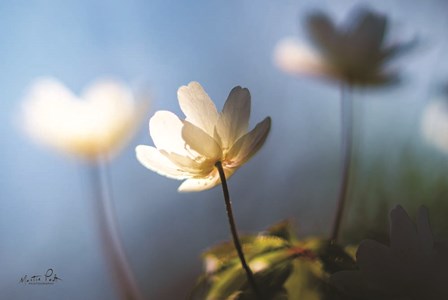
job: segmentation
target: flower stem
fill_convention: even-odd
[[[342,163],[339,192],[337,203],[336,213],[331,235],[331,241],[337,242],[342,221],[345,205],[347,200],[350,177],[350,170],[352,151],[353,127],[353,104],[352,102],[350,85],[347,86],[341,85],[341,163]]]
[[[226,178],[222,165],[222,164],[219,160],[215,165],[218,170],[221,181],[224,197],[226,208],[228,220],[233,239],[234,245],[239,257],[242,266],[246,273],[249,284],[253,290],[255,294],[258,299],[262,299],[260,291],[255,281],[254,276],[252,272],[245,259],[241,244],[238,235],[235,222],[234,220],[231,202],[228,189]]]
[[[116,222],[116,218],[111,197],[110,185],[110,181],[107,168],[104,163],[102,167],[99,160],[98,164],[90,167],[90,176],[93,186],[95,202],[95,214],[100,234],[102,246],[112,274],[114,281],[120,292],[120,299],[127,300],[141,300],[143,298],[138,288],[127,259],[125,253],[123,246],[120,239]]]

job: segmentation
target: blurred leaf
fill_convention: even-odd
[[[285,240],[291,243],[295,242],[297,241],[297,237],[292,225],[290,221],[286,220],[269,227],[266,231],[266,234],[272,236],[276,236]]]

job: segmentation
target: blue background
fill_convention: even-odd
[[[90,187],[86,179],[87,164],[74,158],[68,158],[35,144],[24,134],[20,124],[20,106],[27,87],[34,78],[49,75],[60,79],[76,92],[99,76],[111,75],[133,83],[146,83],[151,93],[151,109],[133,140],[110,165],[116,210],[124,244],[139,283],[148,299],[183,299],[201,271],[200,251],[229,237],[221,191],[219,187],[202,193],[180,194],[176,191],[179,182],[162,177],[145,169],[135,160],[134,147],[139,144],[152,144],[148,134],[147,121],[156,110],[167,109],[181,116],[176,97],[178,87],[194,80],[200,82],[218,106],[222,107],[230,89],[236,85],[248,87],[252,95],[251,127],[268,115],[273,118],[272,130],[264,148],[229,181],[237,222],[242,233],[258,231],[284,218],[292,218],[301,234],[327,234],[332,220],[339,175],[339,93],[337,85],[309,79],[294,78],[278,70],[273,63],[272,54],[277,41],[288,36],[307,39],[301,20],[313,9],[320,8],[341,20],[356,3],[369,3],[360,1],[270,1],[168,1],[164,0],[92,1],[2,1],[0,5],[0,183],[0,294],[3,299],[117,299],[102,256],[95,225]],[[421,141],[419,125],[420,114],[427,100],[431,99],[448,76],[447,43],[446,37],[448,2],[441,0],[418,1],[379,0],[370,2],[371,7],[391,17],[393,26],[392,37],[398,40],[418,36],[421,42],[416,50],[399,61],[405,79],[401,86],[384,90],[354,91],[358,150],[362,155],[362,162],[379,156],[393,166],[399,159],[403,147],[411,145],[416,152],[434,154]],[[24,286],[17,283],[23,275],[42,273],[51,266],[64,281],[52,286]]]

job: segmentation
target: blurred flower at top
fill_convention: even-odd
[[[141,145],[136,147],[137,159],[147,168],[164,176],[179,180],[187,179],[179,187],[179,191],[183,192],[200,191],[212,188],[220,183],[220,177],[215,164],[220,161],[228,179],[239,167],[250,159],[263,145],[268,135],[271,123],[271,118],[267,117],[257,125],[252,131],[248,132],[251,101],[249,90],[238,86],[232,89],[221,113],[217,111],[215,105],[199,83],[191,82],[187,86],[183,86],[178,89],[178,96],[180,107],[186,116],[186,120],[181,120],[174,114],[168,111],[158,111],[150,120],[149,124],[151,137],[156,147]]]
[[[287,38],[279,42],[275,50],[274,58],[276,63],[283,71],[298,75],[307,75],[339,80],[352,84],[371,86],[395,83],[398,79],[397,71],[387,67],[387,63],[413,46],[414,42],[386,44],[385,39],[388,27],[387,17],[365,8],[358,8],[353,10],[347,23],[342,26],[336,26],[329,16],[322,12],[314,12],[307,17],[306,28],[313,44],[315,45],[315,50],[294,38]]]
[[[27,94],[23,107],[23,113],[26,131],[38,142],[53,147],[62,152],[76,155],[90,159],[94,159],[100,156],[110,157],[117,153],[130,139],[142,118],[147,107],[147,103],[136,103],[134,96],[129,87],[119,81],[108,79],[99,79],[84,90],[80,97],[76,96],[59,81],[52,78],[42,78],[34,81]]]
[[[419,209],[416,227],[402,207],[398,206],[391,211],[390,242],[390,247],[371,240],[366,240],[361,243],[357,252],[357,264],[360,271],[343,271],[334,274],[331,279],[334,284],[347,294],[364,299],[408,299],[417,300],[424,299],[431,300],[448,299],[448,287],[445,282],[448,275],[448,244],[436,241],[433,237],[426,208],[422,207]]]
[[[436,148],[445,153],[448,154],[448,99],[441,99],[439,100],[435,100],[428,104],[423,113],[421,127],[422,133],[427,142],[435,146]]]

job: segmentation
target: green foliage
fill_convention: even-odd
[[[352,172],[353,179],[351,197],[342,231],[345,243],[358,243],[362,240],[368,238],[388,244],[388,219],[389,211],[398,204],[403,205],[412,217],[420,205],[424,205],[429,208],[435,236],[446,236],[448,232],[448,220],[446,216],[448,209],[448,178],[446,174],[446,167],[448,163],[446,156],[428,148],[419,149],[414,145],[399,151],[398,159],[386,158],[369,159],[359,160],[360,166]]]
[[[257,284],[266,300],[304,299],[308,300],[321,299],[340,299],[337,291],[330,286],[328,282],[329,277],[332,273],[343,270],[355,270],[356,266],[352,256],[341,247],[326,240],[315,237],[299,240],[288,222],[282,222],[255,236],[248,236],[242,239],[242,243],[245,256],[254,274]],[[206,273],[200,277],[190,296],[190,300],[245,300],[256,299],[248,283],[232,242],[225,242],[211,248],[202,254]]]

